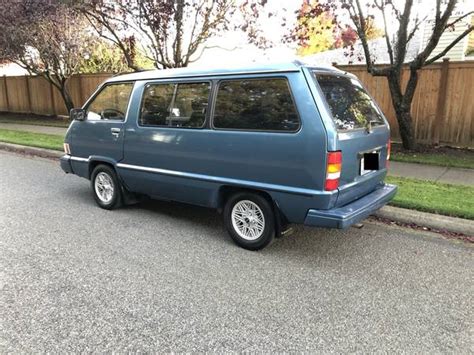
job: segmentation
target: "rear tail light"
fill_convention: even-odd
[[[69,144],[67,143],[63,143],[63,146],[65,154],[69,154],[69,155],[71,154]]]
[[[328,152],[327,157],[327,167],[326,172],[325,191],[332,191],[338,189],[339,185],[339,181],[341,173],[342,161],[342,154],[340,150],[335,152]]]
[[[390,167],[389,166],[389,162],[391,151],[391,142],[390,137],[387,144],[387,151],[386,164],[386,168]]]

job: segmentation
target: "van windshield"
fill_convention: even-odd
[[[364,89],[358,80],[344,76],[331,74],[325,74],[313,73],[321,88],[332,114],[334,122],[338,130],[349,130],[367,127],[368,125],[375,126],[384,124],[383,116],[371,98]]]

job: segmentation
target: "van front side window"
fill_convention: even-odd
[[[207,109],[210,90],[210,82],[198,82],[200,83],[158,84],[150,84],[146,86],[143,95],[139,121],[140,125],[149,126],[183,127],[190,128],[201,128],[204,126]]]
[[[87,120],[125,120],[126,113],[131,92],[133,87],[133,83],[121,83],[119,84],[111,84],[104,87],[94,98],[87,108]]]

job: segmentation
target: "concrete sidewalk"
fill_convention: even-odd
[[[35,133],[51,134],[58,135],[65,135],[68,128],[62,127],[46,126],[34,125],[22,124],[10,123],[6,123],[0,122],[0,129],[6,129],[10,130],[23,131]]]
[[[396,162],[397,161],[390,161],[389,175],[401,177],[405,177],[451,184],[474,186],[474,169],[465,169],[444,167],[420,164]]]
[[[390,161],[389,175],[401,177],[405,177],[425,180],[452,184],[456,184],[474,186],[474,169],[468,169],[452,168],[428,165],[420,164],[406,163]],[[29,125],[9,123],[0,123],[0,129],[7,129],[31,132],[61,135],[65,135],[67,128],[46,126]]]

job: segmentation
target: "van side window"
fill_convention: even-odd
[[[210,82],[201,82],[197,83],[157,84],[149,84],[145,88],[142,101],[139,121],[140,125],[151,126],[185,127],[190,128],[201,128],[204,126],[210,90]]]
[[[213,122],[214,128],[254,130],[277,131],[298,131],[300,124],[299,117],[291,94],[287,80],[283,78],[270,78],[268,79],[247,79],[222,81],[219,85],[215,107]]]
[[[87,120],[125,120],[126,113],[131,92],[133,87],[133,83],[122,83],[118,84],[110,84],[104,87],[93,99],[89,104],[87,108]]]

